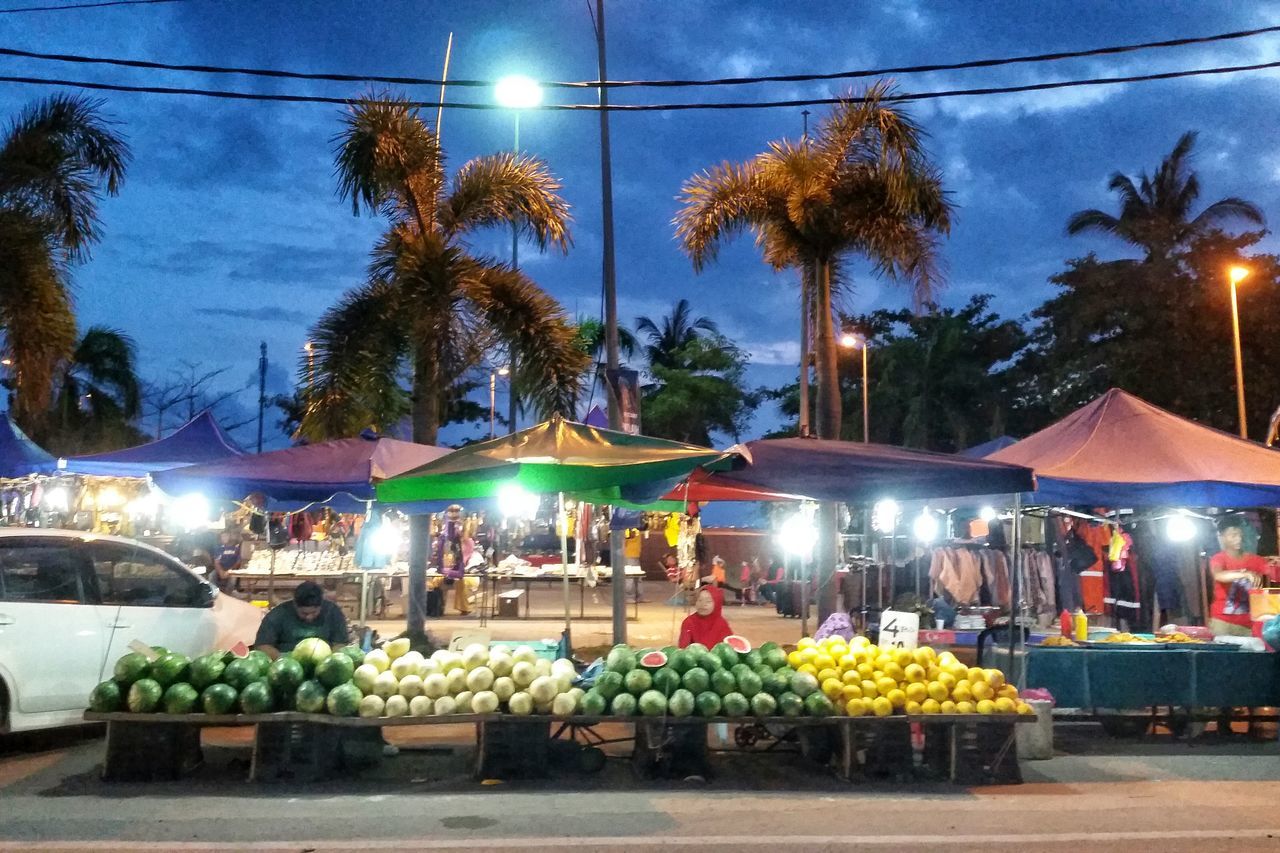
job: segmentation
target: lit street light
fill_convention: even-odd
[[[1237,284],[1249,275],[1249,270],[1245,267],[1233,264],[1228,271],[1228,276],[1230,281],[1235,373],[1236,383],[1239,429],[1241,438],[1247,438],[1245,393],[1242,358],[1237,292]]]
[[[862,398],[863,420],[863,443],[869,443],[869,397],[868,372],[869,340],[864,336],[851,333],[844,333],[840,340],[841,346],[847,349],[862,348]]]
[[[520,150],[519,131],[521,110],[536,108],[542,103],[543,94],[540,85],[534,80],[524,75],[509,75],[502,78],[495,84],[494,93],[495,100],[500,106],[512,110],[514,121],[513,155],[518,156]],[[509,385],[509,433],[515,433],[517,421],[518,400],[514,380]],[[513,269],[518,269],[518,224],[512,223],[512,245],[511,262]],[[512,368],[515,363],[515,352],[510,357]]]
[[[495,371],[491,371],[489,387],[490,405],[490,438],[496,437],[496,411],[495,406],[496,384],[496,380],[499,375],[505,377],[509,375],[509,371],[508,367],[504,366],[499,368]]]

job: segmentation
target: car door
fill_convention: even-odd
[[[136,640],[151,646],[159,646],[191,656],[201,654],[213,648],[216,630],[212,606],[214,596],[211,588],[171,557],[142,545],[111,541],[93,541],[87,545],[103,606],[116,608],[110,634],[108,660],[113,661],[128,651],[130,643]]]
[[[15,708],[26,714],[84,709],[90,691],[98,681],[106,658],[107,638],[88,577],[88,560],[75,538],[33,537],[0,537],[0,665],[16,695]]]

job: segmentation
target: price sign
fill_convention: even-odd
[[[885,610],[880,617],[879,648],[892,648],[915,649],[917,646],[919,630],[919,614],[913,613]]]

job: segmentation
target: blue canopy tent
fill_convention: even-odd
[[[12,420],[6,412],[0,420],[0,479],[13,479],[25,477],[34,474],[45,474],[54,473],[57,468],[57,460],[28,437]]]
[[[140,478],[161,471],[242,456],[244,452],[215,421],[210,410],[205,410],[166,438],[122,450],[69,458],[58,462],[59,469],[72,473],[98,476],[135,477]]]
[[[297,511],[313,505],[323,505],[340,512],[364,512],[368,503],[375,500],[374,482],[392,477],[447,455],[452,450],[386,438],[362,436],[294,447],[255,455],[242,456],[208,464],[157,472],[152,478],[160,489],[173,496],[195,493],[220,500],[241,500],[252,494],[262,494],[266,499],[266,510],[285,512]],[[434,507],[411,505],[406,512],[431,512]]]
[[[1036,492],[1022,495],[1024,504],[1126,507],[1271,507],[1280,505],[1280,452],[1178,416],[1119,389],[1112,389],[1062,420],[990,456],[988,460],[1026,466],[1036,471]]]

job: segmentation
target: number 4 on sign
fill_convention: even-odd
[[[919,615],[914,613],[886,610],[881,615],[878,646],[882,648],[890,647],[894,648],[913,649],[917,647],[919,628]]]

